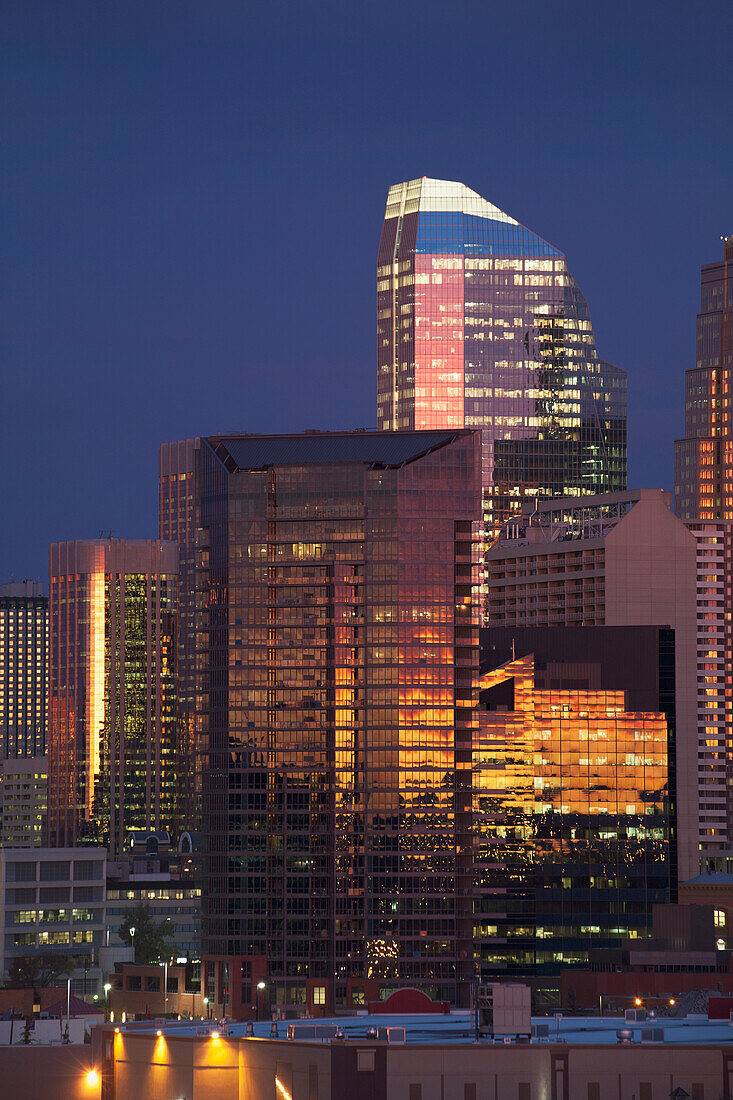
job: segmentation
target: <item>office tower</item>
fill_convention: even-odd
[[[390,187],[378,255],[377,288],[378,378],[377,426],[384,430],[474,428],[482,430],[484,507],[489,541],[502,521],[521,506],[523,500],[614,491],[626,489],[626,373],[598,357],[587,303],[569,271],[564,254],[461,183],[423,178]]]
[[[670,495],[654,489],[576,499],[572,497],[545,502],[505,525],[500,540],[486,553],[487,618],[490,626],[668,626],[675,630],[675,749],[670,769],[677,828],[678,875],[684,881],[698,872],[698,727],[704,712],[696,681],[697,642],[696,543],[691,531],[670,511]]]
[[[477,761],[474,770],[474,801],[477,851],[476,920],[476,960],[481,977],[532,977],[541,997],[551,1002],[561,968],[588,966],[591,949],[618,947],[625,940],[651,936],[652,904],[668,901],[670,884],[667,773],[667,725],[662,713],[629,711],[624,691],[590,685],[600,676],[591,663],[555,661],[540,688],[532,654],[520,656],[482,674]]]
[[[701,306],[697,318],[696,365],[685,373],[685,438],[675,441],[675,510],[681,518],[691,520],[733,520],[733,424],[731,417],[733,394],[733,234],[724,241],[722,261],[702,266],[701,274]]]
[[[478,557],[473,538],[481,519],[480,437],[469,430],[411,433],[310,433],[292,436],[215,437],[202,440],[197,457],[197,734],[204,757],[204,956],[267,956],[269,996],[281,1009],[324,1009],[343,1002],[354,983],[413,985],[454,1001],[458,981],[471,979],[471,775],[478,669]]]
[[[196,771],[198,759],[195,749],[194,684],[195,656],[195,528],[194,505],[194,457],[199,444],[198,438],[162,444],[159,450],[159,539],[177,543],[179,555],[179,576],[177,594],[177,644],[176,671],[179,729],[178,757],[181,762],[179,777],[179,791],[182,819],[188,826],[195,826],[199,815],[200,776]]]
[[[47,808],[47,756],[36,756],[11,758],[0,761],[0,846],[13,848],[38,847],[42,844]]]
[[[108,539],[51,544],[49,555],[50,588],[49,699],[49,838],[55,847],[97,842],[108,847],[112,858],[122,851],[125,833],[130,829],[177,830],[177,803],[175,667],[175,613],[178,555],[175,544],[151,540]]]
[[[0,591],[0,759],[42,755],[46,752],[46,717],[48,601],[41,593],[41,585],[32,581],[5,584]]]

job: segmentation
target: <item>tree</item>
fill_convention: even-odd
[[[9,969],[9,980],[8,985],[13,987],[28,988],[35,986],[42,986],[46,987],[56,985],[61,977],[66,977],[72,969],[71,961],[67,956],[50,952],[44,952],[38,955],[19,957]]]
[[[138,905],[127,917],[119,929],[119,936],[126,945],[134,947],[134,962],[140,964],[154,964],[169,958],[171,954],[171,945],[167,942],[172,933],[172,927],[169,917],[159,923],[152,917],[148,906]],[[134,936],[131,932],[134,927]]]

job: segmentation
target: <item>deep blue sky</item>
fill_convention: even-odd
[[[94,537],[102,530],[129,537],[155,536],[158,442],[222,430],[276,431],[375,424],[375,256],[388,184],[423,174],[463,181],[563,250],[590,305],[600,353],[629,371],[631,484],[672,486],[672,439],[682,431],[683,371],[693,364],[700,264],[721,256],[720,234],[733,232],[733,6],[729,0],[615,0],[611,4],[534,0],[280,2],[5,0],[3,29],[3,324],[0,578],[46,575],[46,547],[51,540]]]

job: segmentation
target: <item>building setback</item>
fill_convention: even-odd
[[[308,433],[297,436],[213,437],[202,441],[197,457],[197,740],[203,757],[205,857],[203,952],[213,956],[267,956],[272,1003],[284,1008],[344,1002],[349,981],[377,979],[385,985],[414,985],[454,1001],[459,981],[471,978],[471,767],[478,670],[477,530],[480,522],[480,437],[474,432],[460,430],[413,433]]]
[[[669,626],[675,633],[675,773],[672,777],[677,836],[677,867],[680,881],[693,877],[699,870],[698,728],[700,719],[696,665],[697,660],[696,541],[690,530],[670,511],[670,496],[657,489],[542,502],[533,512],[507,523],[500,539],[487,553],[487,618],[489,626]]]
[[[0,756],[4,759],[40,755],[46,752],[48,601],[41,593],[41,586],[35,581],[5,584],[0,591]]]
[[[388,430],[476,428],[482,430],[484,504],[489,538],[507,516],[521,508],[523,499],[615,491],[627,488],[626,372],[598,358],[589,310],[561,252],[463,184],[424,177],[390,187],[377,259],[377,427]]]
[[[63,846],[94,842],[108,846],[112,859],[123,850],[125,834],[132,829],[177,830],[175,658],[175,610],[178,557],[176,544],[147,540],[108,539],[52,544],[49,555],[50,587],[49,796],[48,830],[51,844]]]

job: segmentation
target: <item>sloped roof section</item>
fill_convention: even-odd
[[[467,431],[462,429],[449,431],[398,432],[317,432],[292,435],[239,435],[207,437],[206,441],[231,474],[240,470],[259,470],[277,466],[292,466],[337,464],[361,464],[371,468],[394,468],[402,466],[450,443]]]

